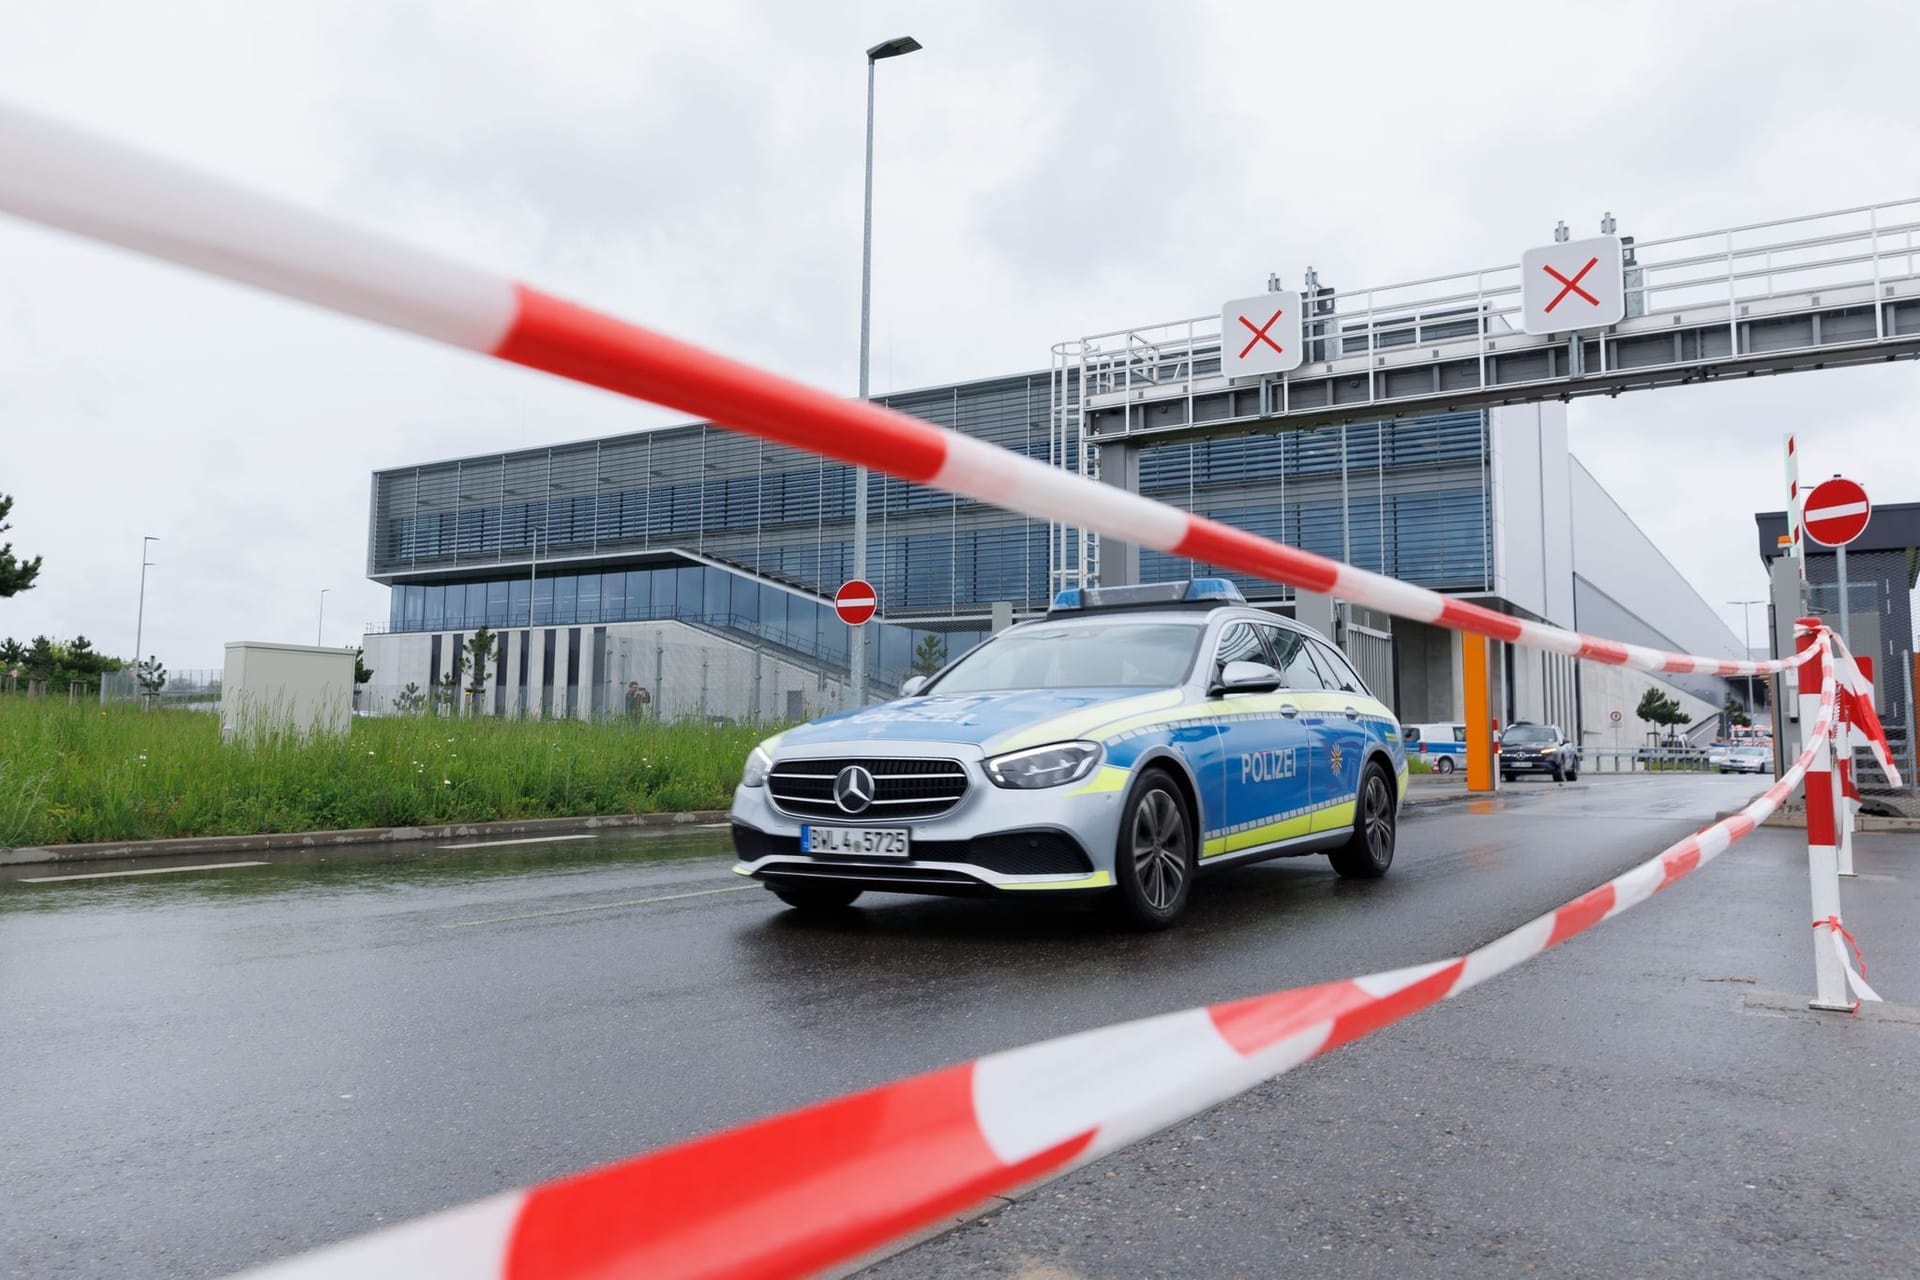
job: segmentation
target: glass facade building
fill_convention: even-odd
[[[691,424],[629,435],[382,470],[372,476],[368,576],[393,588],[389,616],[374,632],[427,632],[676,621],[843,670],[851,631],[833,615],[830,596],[851,571],[852,468],[704,424]],[[1491,583],[1488,416],[1478,410],[1416,419],[1227,438],[1148,448],[1139,462],[1142,492],[1229,523],[1440,590],[1485,593]],[[868,574],[881,596],[881,621],[861,629],[878,681],[902,678],[930,633],[954,656],[986,634],[997,601],[1026,616],[1043,611],[1051,593],[1047,524],[876,473],[870,487]],[[876,398],[882,404],[1050,463],[1050,375],[1036,372]],[[1145,550],[1140,576],[1159,581],[1218,571],[1215,567]],[[1250,599],[1281,601],[1291,593],[1265,581],[1239,579]]]

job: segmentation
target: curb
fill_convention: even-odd
[[[487,836],[536,835],[630,828],[661,828],[726,821],[726,810],[699,811],[570,817],[311,832],[175,838],[30,847],[0,850],[0,866],[147,858],[197,854],[305,850],[379,843],[396,843]]]

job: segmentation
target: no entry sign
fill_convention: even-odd
[[[1298,292],[1282,290],[1224,304],[1222,311],[1221,372],[1229,378],[1282,373],[1299,367],[1303,360],[1301,297]]]
[[[1529,334],[1552,334],[1614,325],[1624,317],[1625,301],[1622,241],[1616,236],[1603,236],[1585,240],[1564,242],[1525,251],[1521,260],[1523,328]]]
[[[846,582],[836,592],[834,603],[837,614],[841,621],[854,626],[862,625],[873,616],[877,608],[877,593],[870,583],[855,578]]]
[[[1827,546],[1844,547],[1859,537],[1870,519],[1871,505],[1864,488],[1852,480],[1835,477],[1816,486],[1807,497],[1803,520],[1806,537]]]

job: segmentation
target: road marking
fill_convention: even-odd
[[[612,909],[742,891],[762,887],[750,884],[728,886],[719,888],[609,903],[450,923],[440,926],[444,928],[460,928]]]
[[[596,839],[594,834],[577,834],[536,837],[442,844],[436,847],[443,850],[471,849],[493,847]]]
[[[140,869],[121,871],[21,878],[18,883],[49,883],[202,871],[248,867],[268,866],[266,861],[240,861],[227,863]]]

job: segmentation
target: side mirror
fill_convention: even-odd
[[[1279,671],[1266,664],[1246,661],[1231,661],[1222,666],[1209,692],[1209,696],[1274,692],[1282,687],[1283,679]]]
[[[901,686],[900,693],[902,697],[916,696],[927,683],[927,677],[916,675],[906,680]]]

